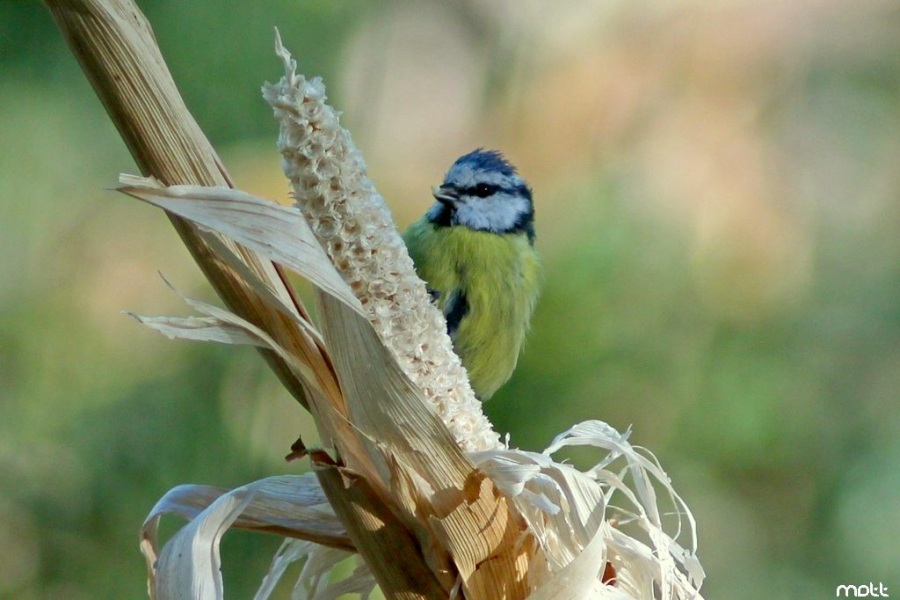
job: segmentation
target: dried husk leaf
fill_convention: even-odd
[[[310,474],[271,477],[253,483],[253,497],[233,523],[236,528],[272,533],[310,541],[349,552],[353,551],[354,547],[343,526],[334,513],[316,477]],[[212,486],[198,485],[180,485],[167,492],[157,503],[146,518],[142,535],[155,548],[155,536],[159,518],[170,513],[190,521],[196,518],[220,498],[233,491]]]
[[[328,376],[333,374],[330,363],[325,378],[320,378],[322,371],[302,363],[273,340],[269,335],[252,324],[222,309],[197,300],[181,296],[189,305],[208,317],[203,329],[195,327],[192,320],[184,327],[180,327],[182,320],[175,318],[134,316],[142,323],[164,334],[196,341],[202,335],[206,335],[208,341],[223,343],[247,343],[251,345],[264,347],[276,355],[282,357],[284,361],[311,392],[311,407],[323,439],[339,440],[339,449],[342,457],[368,475],[376,478],[385,470],[376,468],[373,459],[381,456],[372,455],[359,432],[346,418],[346,406],[335,381]],[[319,398],[333,398],[332,402],[320,402]],[[331,385],[325,390],[324,385]]]
[[[126,314],[134,318],[142,324],[154,330],[170,339],[180,339],[236,345],[246,345],[258,347],[268,347],[263,342],[251,335],[244,329],[232,325],[211,317],[184,317],[144,316],[126,311]]]
[[[630,598],[701,599],[698,591],[705,575],[696,556],[697,539],[694,520],[687,506],[675,491],[668,477],[652,455],[627,443],[628,433],[621,434],[607,424],[597,421],[588,421],[575,426],[557,437],[543,454],[513,449],[470,454],[476,464],[493,478],[499,487],[511,495],[543,549],[552,573],[559,573],[580,557],[599,534],[603,541],[606,559],[615,570],[616,591]],[[551,454],[567,446],[592,446],[603,452],[600,461],[592,468],[582,472],[552,459]],[[674,511],[669,517],[677,519],[673,532],[662,522],[656,491],[661,488]],[[548,582],[532,571],[534,585],[539,589]],[[688,549],[677,541],[682,535],[687,538]],[[611,527],[613,520],[620,523],[619,527]]]
[[[339,576],[332,571],[352,555],[345,552],[300,540],[286,540],[273,559],[271,567],[253,600],[267,600],[289,567],[295,562],[304,561],[301,573],[292,595],[293,600],[337,600],[347,594],[355,594],[360,596],[362,600],[367,600],[377,584],[367,565],[357,555],[355,568],[352,574]]]
[[[145,523],[142,535],[141,548],[151,573],[148,584],[151,597],[157,600],[178,600],[190,598],[200,600],[217,600],[223,598],[223,587],[219,546],[221,537],[250,503],[255,496],[252,484],[219,497],[200,514],[181,529],[167,542],[157,557],[154,543],[158,526],[158,516]]]
[[[602,572],[607,559],[606,544],[602,532],[598,530],[591,540],[574,559],[553,575],[536,591],[526,600],[586,600],[590,599],[603,600],[631,600],[631,596],[614,586],[603,584],[597,576]]]
[[[364,314],[358,300],[336,270],[298,209],[263,200],[241,191],[229,188],[215,188],[185,185],[165,187],[153,179],[122,175],[119,191],[159,207],[232,240],[279,264],[289,268],[302,275],[319,288],[339,298],[350,307]]]
[[[182,296],[186,303],[208,317],[203,318],[189,317],[185,318],[163,317],[150,317],[128,313],[144,325],[166,336],[196,341],[203,341],[227,344],[246,345],[268,349],[283,360],[306,386],[318,396],[330,393],[335,396],[335,389],[327,390],[325,386],[333,383],[329,377],[321,377],[321,372],[308,364],[304,364],[296,357],[290,354],[273,340],[268,333],[228,311],[201,301]]]

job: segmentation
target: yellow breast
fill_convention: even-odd
[[[424,219],[410,226],[404,235],[419,276],[439,293],[439,304],[443,310],[456,293],[465,294],[467,308],[454,337],[454,347],[467,370],[474,390],[479,397],[486,400],[510,377],[515,367],[538,296],[540,267],[537,255],[524,233],[498,234],[473,230],[465,227],[438,227]]]

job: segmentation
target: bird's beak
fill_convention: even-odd
[[[440,202],[445,205],[450,206],[454,205],[458,200],[458,195],[455,189],[443,186],[433,186],[432,191],[434,197]]]

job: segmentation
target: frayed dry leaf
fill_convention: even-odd
[[[603,583],[598,576],[603,572],[607,559],[607,551],[604,532],[599,529],[590,541],[575,558],[552,576],[532,594],[526,600],[630,600],[629,596],[614,586]]]
[[[293,600],[336,600],[347,594],[358,594],[362,600],[367,600],[377,584],[368,566],[357,557],[355,571],[342,579],[333,571],[352,555],[342,551],[299,540],[286,540],[273,559],[272,565],[253,600],[266,600],[283,577],[288,567],[299,561],[305,561],[300,575],[291,596]]]
[[[182,296],[183,300],[193,308],[209,316],[202,318],[190,317],[184,318],[162,317],[151,317],[127,313],[146,326],[171,338],[241,345],[248,345],[267,349],[279,356],[308,388],[321,393],[324,385],[320,377],[322,372],[311,365],[301,363],[296,356],[289,353],[277,343],[264,331],[230,312],[201,301]]]
[[[243,329],[211,317],[187,317],[183,318],[158,316],[143,316],[127,311],[126,314],[134,318],[142,324],[171,339],[179,338],[180,339],[238,345],[247,345],[261,347],[266,347],[260,340],[250,335]]]
[[[209,486],[186,485],[174,488],[157,503],[146,519],[141,534],[141,547],[150,571],[151,596],[159,600],[174,598],[222,598],[223,592],[220,569],[219,546],[221,537],[228,528],[234,527],[300,538],[337,549],[345,556],[355,548],[336,517],[315,476],[307,475],[272,477],[229,491]],[[172,514],[189,519],[189,523],[175,534],[159,553],[158,546],[158,529],[161,516]]]
[[[251,268],[232,249],[234,245],[217,235],[208,235],[206,241],[211,250],[215,253],[216,257],[230,268],[234,275],[249,286],[265,304],[280,311],[285,316],[306,323],[306,329],[315,331],[310,322],[310,318],[303,305],[295,299],[292,303],[285,303],[282,297],[272,290],[270,281],[265,281],[258,275],[257,271]]]
[[[192,599],[203,600],[218,600],[224,597],[219,546],[221,537],[255,497],[252,484],[220,496],[196,518],[192,520],[169,540],[158,555],[155,545],[158,527],[158,516],[152,516],[143,526],[141,548],[151,572],[149,583],[151,599],[160,600]]]
[[[311,474],[269,477],[254,483],[255,496],[232,525],[238,528],[279,534],[284,536],[311,540],[315,543],[349,551],[353,551],[353,545],[331,507],[315,476]],[[172,489],[158,502],[146,519],[148,523],[154,518],[170,514],[189,520],[196,518],[214,502],[222,496],[231,492],[227,489],[201,485],[182,485]]]
[[[561,572],[581,556],[601,533],[607,560],[615,570],[617,591],[633,598],[687,599],[700,597],[698,591],[704,575],[696,556],[696,535],[694,519],[683,500],[676,494],[668,477],[656,461],[628,443],[628,434],[621,434],[604,422],[588,421],[577,425],[557,437],[548,449],[540,453],[512,449],[474,453],[469,456],[507,493],[514,497],[518,507],[543,548],[553,573]],[[596,466],[584,472],[552,459],[551,454],[566,446],[589,446],[604,451]],[[655,489],[661,487],[674,508],[675,530],[668,532],[660,516]],[[624,522],[642,534],[642,541],[609,524],[614,520]],[[684,533],[690,547],[686,550],[677,540]],[[620,473],[609,470],[619,464]],[[689,525],[683,532],[683,521]]]
[[[336,297],[356,311],[362,313],[359,301],[335,269],[298,209],[277,204],[231,188],[192,186],[164,186],[154,179],[123,175],[120,179],[119,191],[159,207],[208,229],[212,230],[309,279],[313,284]]]

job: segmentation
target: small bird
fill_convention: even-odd
[[[403,233],[403,237],[418,274],[428,285],[445,317],[454,348],[467,371],[475,394],[486,401],[509,379],[516,365],[539,293],[540,265],[535,248],[534,212],[531,189],[500,152],[478,149],[460,157],[450,168],[440,186],[433,188],[433,195],[437,202]]]

